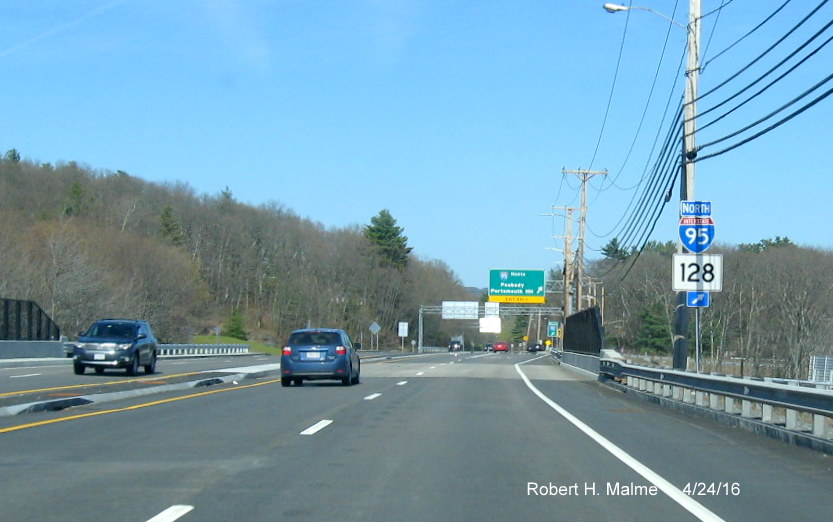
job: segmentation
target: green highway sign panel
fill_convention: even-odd
[[[541,304],[545,303],[545,272],[541,270],[490,270],[489,302],[510,303],[532,303]]]

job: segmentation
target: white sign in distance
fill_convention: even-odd
[[[409,323],[407,322],[399,322],[398,325],[398,336],[403,338],[408,336],[408,329]]]
[[[478,319],[479,311],[479,302],[461,301],[442,301],[442,319]]]
[[[484,317],[500,317],[500,302],[484,302]]]
[[[501,321],[500,317],[492,316],[488,317],[484,317],[479,319],[479,331],[482,333],[501,333]]]
[[[721,254],[699,254],[673,254],[672,290],[679,291],[718,292],[722,291],[723,262]]]

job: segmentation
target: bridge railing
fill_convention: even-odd
[[[661,368],[652,368],[628,364],[619,360],[599,359],[599,378],[613,380],[626,387],[659,397],[751,420],[757,420],[767,425],[782,426],[791,431],[808,433],[817,438],[829,441],[833,436],[833,393],[826,384],[815,384],[802,381],[780,381],[776,379],[755,379],[687,372]]]
[[[183,357],[206,356],[231,355],[240,355],[249,353],[249,345],[245,344],[158,344],[158,356],[168,358]]]

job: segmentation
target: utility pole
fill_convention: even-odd
[[[587,204],[587,183],[593,176],[600,175],[608,175],[608,170],[599,171],[581,170],[570,170],[562,169],[562,174],[573,174],[578,176],[582,184],[581,195],[581,206],[579,222],[579,230],[577,260],[577,271],[576,300],[577,306],[580,310],[582,306],[582,289],[584,269],[584,257],[585,239]]]
[[[564,318],[572,314],[571,294],[572,278],[572,229],[572,213],[578,208],[570,207],[552,207],[553,209],[564,210],[566,213],[566,227],[565,236],[562,236],[565,242],[564,253],[565,257],[563,289],[563,308]]]
[[[696,102],[698,94],[698,88],[700,68],[699,64],[700,28],[701,6],[700,0],[690,0],[689,22],[686,27],[688,52],[685,91],[684,116],[684,129],[682,159],[684,174],[681,184],[680,201],[694,200],[695,170],[695,163],[697,152],[695,140],[697,109]],[[686,370],[689,344],[688,335],[689,312],[686,301],[686,292],[678,292],[674,318],[674,338],[672,354],[673,369],[678,370]],[[677,247],[680,254],[685,251],[680,242]]]

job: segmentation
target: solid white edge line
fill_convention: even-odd
[[[301,435],[312,435],[333,423],[333,420],[322,420],[299,433]]]
[[[195,508],[189,505],[173,505],[147,521],[148,522],[172,522],[180,518]]]
[[[375,393],[364,397],[365,398],[363,399],[368,401],[373,400],[381,396],[383,394],[379,393]]]
[[[656,486],[669,497],[700,520],[709,521],[723,521],[723,519],[698,502],[694,500],[668,481],[620,448],[543,394],[538,388],[534,386],[520,368],[521,364],[535,360],[531,359],[514,365],[516,370],[528,388],[545,403],[602,447],[641,476]]]

